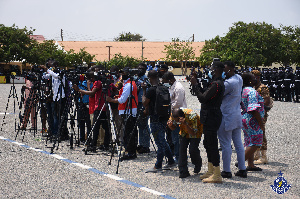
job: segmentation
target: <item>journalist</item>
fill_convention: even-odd
[[[201,92],[201,90],[197,84],[197,80],[193,75],[191,78],[191,83],[193,86],[193,90],[201,104],[200,120],[203,125],[203,129],[204,139],[203,143],[207,153],[208,163],[208,170],[205,174],[200,176],[203,182],[212,183],[222,183],[222,179],[220,169],[220,157],[218,149],[218,143],[217,132],[220,126],[222,119],[222,113],[220,108],[222,101],[225,88],[224,83],[222,77],[224,66],[222,62],[218,61],[214,61],[211,66],[209,70],[208,76],[211,78],[211,82],[205,92]]]

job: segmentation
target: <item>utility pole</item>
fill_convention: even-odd
[[[109,57],[108,55],[109,58],[109,62],[110,60],[110,48],[113,46],[105,46],[109,48]]]
[[[194,33],[192,37],[192,42],[194,42]]]
[[[63,29],[61,29],[61,39],[63,42]]]
[[[142,61],[143,59],[143,49],[146,47],[143,47],[143,39],[142,42]]]

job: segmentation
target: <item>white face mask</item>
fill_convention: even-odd
[[[168,83],[163,83],[163,85],[169,88],[171,85]]]

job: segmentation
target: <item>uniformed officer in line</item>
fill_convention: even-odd
[[[277,101],[278,99],[277,86],[278,88],[278,69],[274,67],[272,70],[270,78],[270,95],[273,99]]]
[[[294,102],[298,102],[299,104],[300,86],[300,67],[297,66],[296,69],[294,77],[294,94],[295,94],[294,98]]]
[[[292,69],[291,67],[287,67],[285,71],[284,82],[283,80],[284,88],[284,101],[287,102],[291,102],[292,100],[292,94],[291,90],[292,92],[291,86],[294,78],[294,74],[292,73]]]

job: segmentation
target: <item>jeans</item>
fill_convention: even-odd
[[[85,139],[85,124],[87,127],[87,133],[89,134],[91,130],[91,123],[89,113],[89,108],[88,108],[83,104],[79,104],[79,106],[77,112],[77,116],[80,133],[80,141],[84,141]]]
[[[225,124],[223,119],[222,122],[218,131],[218,136],[222,150],[223,170],[223,171],[227,172],[231,172],[230,166],[231,162],[232,149],[231,146],[231,140],[233,141],[235,148],[237,154],[238,166],[240,170],[244,170],[246,169],[245,164],[245,152],[241,137],[241,128],[238,128],[231,131],[225,131]]]
[[[191,159],[192,163],[197,167],[201,169],[202,165],[202,159],[200,155],[199,144],[201,139],[199,138],[188,138],[180,136],[180,145],[178,165],[180,174],[184,174],[188,173],[187,160],[187,149],[189,145],[189,152]]]
[[[172,142],[174,146],[174,155],[177,162],[179,159],[179,147],[180,149],[179,137],[180,127],[178,126],[177,125],[176,129],[175,129],[171,132],[172,138]]]
[[[138,118],[139,118],[137,125],[138,125],[139,135],[139,145],[144,146],[142,147],[149,148],[150,146],[150,130],[148,125],[148,121],[149,117],[145,116],[143,116],[143,107],[141,103],[139,103],[138,108],[138,110],[140,114]]]
[[[165,135],[167,122],[150,122],[151,132],[154,138],[155,142],[157,146],[157,160],[155,164],[155,166],[157,169],[162,168],[163,157],[166,156],[168,160],[168,163],[171,164],[175,162],[173,158],[173,156],[169,146],[165,138]]]
[[[94,124],[93,135],[92,146],[95,147],[96,147],[99,134],[100,125],[102,125],[102,127],[105,131],[104,144],[105,147],[109,147],[110,139],[110,134],[108,126],[107,118],[106,113],[106,111],[102,111],[101,114],[100,114],[100,110],[95,110],[94,113]],[[99,113],[100,115],[98,118]]]
[[[204,124],[203,128],[203,132],[204,136],[203,144],[206,150],[207,154],[208,162],[211,162],[215,167],[219,166],[220,162],[220,157],[218,148],[218,144],[217,131],[209,130]]]

